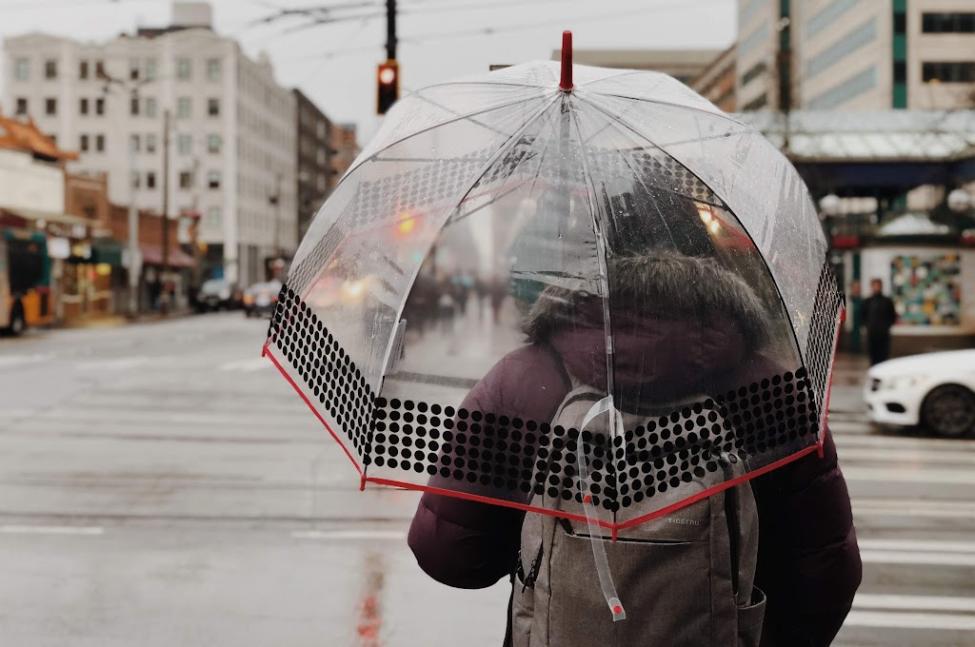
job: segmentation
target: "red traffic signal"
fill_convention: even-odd
[[[398,63],[394,60],[388,60],[377,67],[377,113],[382,115],[386,113],[399,96],[399,72]]]

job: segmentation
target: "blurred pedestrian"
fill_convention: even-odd
[[[859,354],[862,352],[862,339],[861,330],[863,318],[863,303],[861,283],[859,280],[853,280],[850,286],[848,297],[848,304],[851,315],[850,353]]]
[[[870,283],[871,287],[871,296],[863,301],[862,308],[863,323],[866,328],[869,358],[871,366],[884,361],[890,357],[891,345],[891,328],[897,322],[898,317],[893,300],[883,294],[883,284],[881,278],[873,278]]]

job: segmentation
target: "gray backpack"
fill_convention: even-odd
[[[513,581],[511,621],[513,647],[569,647],[758,646],[765,609],[764,594],[753,585],[758,545],[757,511],[750,485],[745,482],[652,521],[620,532],[616,541],[591,537],[587,524],[530,512],[526,514],[522,529],[519,563]],[[626,620],[614,622],[599,584],[591,541],[603,542],[616,589],[625,608]],[[602,397],[584,385],[571,391],[560,407],[552,424],[577,429],[594,403]],[[534,503],[582,515],[582,505],[537,494]],[[744,462],[735,455],[724,455],[725,479],[745,472]],[[648,418],[623,413],[624,428],[633,429]],[[605,433],[609,425],[594,422],[585,428],[594,433]],[[715,483],[702,482],[697,485],[704,488]]]

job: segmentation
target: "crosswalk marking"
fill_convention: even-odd
[[[952,553],[975,553],[975,542],[963,541],[952,541],[905,539],[862,539],[858,542],[861,549],[876,550],[897,550]]]
[[[838,450],[840,458],[844,465],[852,461],[885,463],[938,464],[954,464],[975,465],[975,452],[962,452],[945,450],[927,450],[911,448],[872,448],[844,447]]]
[[[843,473],[848,481],[870,481],[890,483],[917,483],[975,485],[975,470],[956,470],[940,468],[927,469],[914,466],[890,467],[866,467],[857,465],[843,467]]]
[[[103,527],[87,526],[59,526],[37,525],[0,525],[0,534],[30,534],[53,535],[76,535],[93,536],[102,535],[104,531]]]
[[[881,550],[860,550],[861,560],[865,563],[915,565],[930,565],[975,567],[975,554],[969,553],[958,554],[954,553],[929,553],[913,551]]]
[[[959,630],[966,631],[975,630],[975,616],[971,615],[932,613],[907,613],[884,611],[872,611],[852,610],[846,619],[844,626],[884,628],[927,629],[932,630]]]
[[[401,530],[364,529],[360,530],[318,530],[296,531],[291,533],[292,538],[297,539],[332,540],[367,540],[371,539],[386,540],[400,540],[405,539],[406,533]]]
[[[971,597],[907,595],[858,593],[855,598],[853,604],[854,609],[900,610],[915,611],[935,611],[975,613],[975,598]]]
[[[975,519],[975,503],[966,501],[890,499],[856,498],[852,501],[854,516],[865,516],[912,517],[957,519]]]

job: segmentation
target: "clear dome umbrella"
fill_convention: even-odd
[[[319,211],[298,250],[272,319],[264,350],[349,457],[363,487],[372,484],[419,489],[584,521],[611,535],[663,515],[821,448],[829,380],[842,304],[816,210],[797,171],[759,133],[737,121],[677,81],[660,73],[592,68],[537,61],[424,88],[402,99]],[[521,370],[523,383],[492,384],[500,368],[526,355],[543,348],[564,386],[545,388],[532,364]],[[570,393],[586,392],[593,402],[584,418],[569,424],[556,419]],[[499,393],[484,410],[485,392]]]

